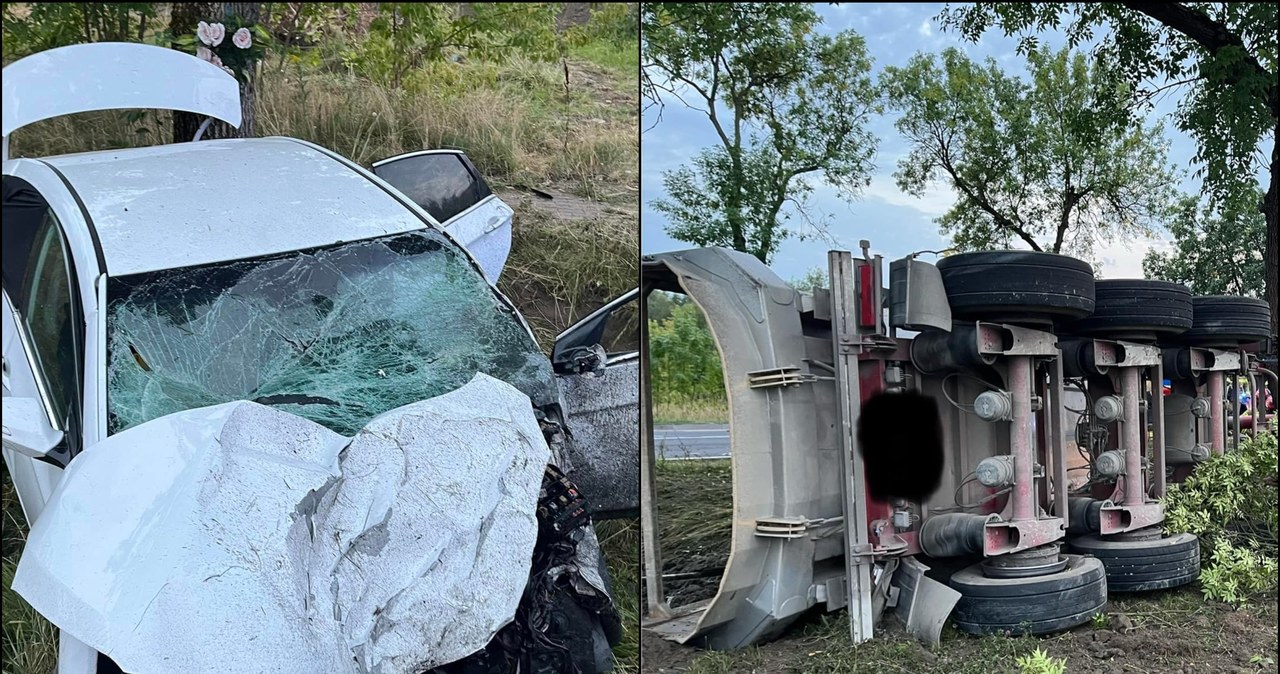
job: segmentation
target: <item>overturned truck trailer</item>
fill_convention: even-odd
[[[641,510],[647,602],[644,628],[670,640],[727,650],[774,638],[810,609],[849,609],[853,641],[869,640],[885,608],[892,606],[915,635],[936,642],[947,619],[972,634],[1006,631],[1045,633],[1077,626],[1106,607],[1109,583],[1131,591],[1177,586],[1194,579],[1200,565],[1196,537],[1162,530],[1166,454],[1161,390],[1163,347],[1147,335],[1084,330],[1095,309],[1095,282],[1089,264],[1061,255],[1013,250],[953,255],[932,265],[910,256],[890,264],[889,289],[882,288],[883,259],[863,253],[829,252],[830,289],[801,294],[750,255],[715,247],[646,256],[641,291],[685,293],[702,311],[721,355],[729,408],[733,493],[731,549],[716,594],[709,600],[673,607],[665,602],[657,540],[652,414],[645,412]],[[1111,441],[1081,465],[1068,441],[1081,419],[1066,398],[1073,389],[1092,399],[1105,392]],[[1090,471],[1080,499],[1069,489],[1068,469]],[[642,399],[650,401],[646,354],[642,354]]]

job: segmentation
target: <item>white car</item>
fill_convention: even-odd
[[[89,110],[137,108],[184,110],[239,125],[240,105],[236,81],[214,66],[177,51],[141,45],[103,43],[62,48],[30,56],[3,69],[3,455],[29,523],[39,523],[68,465],[106,439],[171,415],[236,401],[251,401],[307,419],[348,436],[382,413],[459,389],[480,372],[511,385],[530,399],[553,458],[583,490],[596,517],[635,512],[638,494],[595,484],[638,484],[637,432],[617,429],[638,424],[635,353],[607,354],[598,345],[608,308],[563,335],[552,360],[542,354],[522,316],[494,287],[510,249],[512,210],[492,193],[463,153],[446,150],[415,152],[378,162],[370,172],[330,150],[292,138],[214,140],[41,158],[8,158],[9,137],[15,130],[42,119]],[[610,665],[601,635],[617,638],[606,590],[588,629],[565,637],[591,639],[596,662],[576,662],[583,671],[602,671]],[[92,647],[62,634],[58,672],[119,671]],[[573,438],[598,438],[604,423],[619,446],[585,446]],[[599,566],[599,551],[589,523],[582,543]]]

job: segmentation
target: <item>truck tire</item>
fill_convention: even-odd
[[[1071,322],[1089,316],[1095,308],[1094,279],[1091,266],[1082,260],[1052,253],[1008,250],[957,254],[941,258],[937,263],[954,318],[961,319],[1036,325]]]
[[[1193,326],[1179,337],[1181,341],[1190,345],[1231,347],[1266,340],[1270,332],[1270,310],[1265,300],[1238,296],[1198,296],[1193,298]]]
[[[1107,540],[1095,535],[1081,536],[1069,540],[1069,547],[1075,552],[1091,555],[1102,561],[1106,568],[1108,588],[1114,592],[1142,592],[1177,587],[1190,583],[1198,577],[1200,569],[1200,550],[1198,538],[1194,534],[1183,533],[1150,540]]]
[[[1155,341],[1158,336],[1182,334],[1193,326],[1192,294],[1189,289],[1180,284],[1163,281],[1127,279],[1098,280],[1095,284],[1095,304],[1093,314],[1071,325],[1069,330],[1075,334],[1097,337],[1141,341]]]
[[[1085,623],[1095,614],[1107,611],[1107,583],[1104,565],[1096,558],[1066,554],[1068,564],[1063,571],[1046,575],[1022,578],[988,578],[983,574],[981,561],[951,575],[950,586],[962,594],[953,614],[955,627],[971,634],[1044,634],[1064,630]]]

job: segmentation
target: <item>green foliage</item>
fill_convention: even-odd
[[[1094,629],[1107,629],[1110,625],[1110,615],[1104,612],[1095,613],[1091,618],[1091,623]]]
[[[1250,595],[1275,589],[1277,581],[1277,485],[1277,443],[1274,435],[1264,433],[1241,444],[1239,449],[1201,463],[1185,482],[1172,486],[1165,498],[1165,527],[1168,531],[1194,533],[1200,538],[1202,552],[1201,587],[1206,598],[1239,604],[1247,600]]]
[[[1134,86],[1161,81],[1166,85],[1135,92],[1138,102],[1149,104],[1157,93],[1168,88],[1189,87],[1177,110],[1177,125],[1198,140],[1196,160],[1204,165],[1205,188],[1217,202],[1241,190],[1250,191],[1257,185],[1251,176],[1268,161],[1257,149],[1277,123],[1277,35],[1280,25],[1274,3],[1180,3],[1159,8],[1117,3],[983,3],[947,7],[939,17],[945,27],[957,29],[967,39],[975,41],[990,27],[999,26],[1006,35],[1020,35],[1020,51],[1026,53],[1039,48],[1034,33],[1046,29],[1064,30],[1070,47],[1092,38],[1096,28],[1110,29],[1096,50],[1097,62],[1125,75]]]
[[[829,272],[819,267],[811,267],[806,272],[804,276],[798,279],[793,279],[788,283],[798,291],[805,292],[812,292],[816,289],[829,287]]]
[[[1021,674],[1066,674],[1066,659],[1051,658],[1048,654],[1037,647],[1033,652],[1016,658],[1016,662],[1020,669]]]
[[[895,125],[911,144],[910,152],[899,162],[895,177],[900,189],[919,196],[939,178],[957,190],[959,199],[937,222],[960,250],[1004,249],[1016,238],[1039,250],[1090,255],[1094,243],[1145,234],[1161,221],[1174,197],[1174,177],[1161,127],[1137,124],[1127,107],[1129,85],[1105,70],[1090,67],[1084,56],[1067,52],[1029,54],[1030,82],[1002,72],[993,58],[978,64],[953,47],[939,56],[919,53],[904,67],[886,67],[883,78],[890,107],[902,113]]]
[[[851,30],[828,36],[812,32],[820,20],[810,5],[791,3],[647,3],[641,8],[643,79],[650,100],[661,100],[660,93],[706,113],[720,143],[699,153],[691,164],[663,175],[667,196],[652,205],[671,219],[667,230],[674,238],[699,245],[721,245],[752,254],[767,262],[783,240],[798,233],[785,225],[791,217],[801,217],[808,226],[806,234],[824,234],[828,222],[807,217],[804,201],[818,178],[852,200],[869,183],[878,139],[865,128],[869,117],[880,109],[870,72],[872,63],[863,39]]]
[[[691,301],[672,306],[669,319],[660,321],[649,318],[649,341],[652,389],[655,399],[668,401],[677,400],[694,401],[723,400],[725,395],[721,363],[715,342],[700,311]]]
[[[607,3],[599,7],[592,7],[590,20],[586,24],[571,27],[566,31],[568,42],[575,47],[598,41],[606,41],[618,46],[628,48],[634,52],[639,38],[639,3]]]
[[[378,16],[371,24],[366,38],[352,46],[345,55],[345,62],[358,73],[380,83],[398,86],[406,73],[426,62],[477,57],[498,61],[517,53],[529,58],[548,60],[560,55],[560,45],[555,30],[555,18],[560,6],[555,3],[472,3],[463,12],[458,5],[437,3],[380,3]]]
[[[1266,233],[1266,220],[1257,206],[1263,196],[1261,190],[1254,189],[1227,200],[1216,207],[1195,197],[1183,196],[1166,226],[1173,238],[1173,249],[1165,253],[1153,249],[1148,251],[1142,263],[1146,277],[1187,284],[1196,295],[1215,295],[1224,294],[1258,296],[1262,291],[1265,277],[1263,255]]]
[[[41,51],[74,44],[104,41],[119,41],[142,42],[156,19],[156,3],[75,3],[42,2],[38,3],[3,3],[3,57],[6,62]]]

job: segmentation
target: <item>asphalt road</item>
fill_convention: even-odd
[[[729,428],[727,424],[682,424],[680,425],[655,425],[654,430],[655,447],[659,456],[666,459],[703,458],[728,458],[730,454]]]

